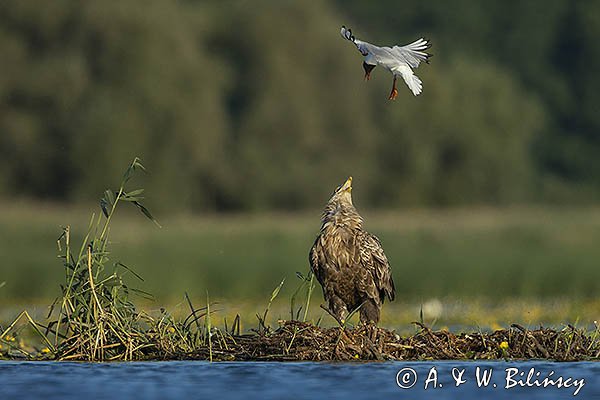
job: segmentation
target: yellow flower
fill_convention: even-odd
[[[1,343],[0,344],[0,349],[1,351],[3,347]]]
[[[4,338],[4,340],[8,341],[9,342],[17,340],[12,336],[10,335],[6,335]]]
[[[354,358],[357,359],[359,359],[359,355],[357,354],[355,354]]]
[[[50,349],[47,347],[45,347],[41,349],[41,352],[46,354],[49,353],[50,353]]]
[[[171,326],[171,327],[168,328],[168,332],[172,334],[173,333],[175,333],[175,328]]]
[[[509,347],[509,346],[508,342],[504,341],[500,343],[499,347],[504,350],[508,349]]]

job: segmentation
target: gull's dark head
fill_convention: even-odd
[[[366,81],[370,80],[370,76],[372,71],[375,67],[376,65],[367,64],[366,62],[363,62],[363,68],[365,72],[365,77],[364,77]]]

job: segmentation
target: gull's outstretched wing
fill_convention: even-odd
[[[379,47],[355,38],[355,37],[352,33],[351,29],[348,29],[344,26],[342,26],[340,33],[346,39],[352,42],[363,56],[368,56],[369,54],[373,54],[374,50],[380,49]]]
[[[405,46],[381,47],[356,39],[351,30],[342,25],[340,33],[346,39],[354,43],[363,56],[371,56],[372,60],[378,64],[391,69],[401,63],[406,63],[412,68],[417,68],[422,61],[428,63],[428,59],[432,56],[425,51],[432,46],[427,39],[421,38]]]
[[[431,55],[425,52],[430,46],[430,43],[425,39],[422,38],[406,46],[380,47],[368,44],[367,48],[369,52],[377,62],[379,64],[392,70],[402,64],[406,64],[412,68],[417,68],[421,62],[427,62]]]
[[[433,56],[425,51],[431,47],[429,40],[424,38],[421,38],[407,45],[403,46],[395,46],[390,50],[398,59],[403,60],[408,63],[411,68],[417,68],[422,61],[429,63],[429,58]]]

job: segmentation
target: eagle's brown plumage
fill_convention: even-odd
[[[331,313],[341,321],[345,320],[349,313],[360,306],[360,319],[363,323],[379,321],[381,307],[386,297],[391,301],[395,296],[395,290],[389,263],[378,238],[362,229],[363,220],[351,202],[352,177],[336,190],[327,204],[322,215],[322,226],[308,257],[312,270],[323,289],[323,294]]]

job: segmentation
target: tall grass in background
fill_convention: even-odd
[[[62,295],[58,302],[57,317],[48,324],[46,332],[54,335],[54,345],[61,358],[101,360],[122,356],[130,360],[135,352],[148,345],[144,333],[148,321],[138,312],[129,298],[130,294],[136,293],[146,297],[151,297],[147,293],[131,288],[123,282],[123,274],[129,273],[141,280],[143,279],[121,262],[112,262],[108,248],[111,222],[119,205],[124,201],[133,204],[147,217],[158,224],[149,211],[141,204],[143,189],[125,190],[136,171],[145,170],[139,159],[135,158],[128,167],[117,192],[106,190],[100,204],[103,215],[92,215],[87,233],[79,247],[74,247],[71,241],[70,227],[65,227],[58,241],[59,249],[64,250],[62,257],[65,271],[65,285],[61,285]]]
[[[139,281],[143,278],[122,262],[113,260],[110,251],[110,239],[111,225],[118,207],[123,203],[131,203],[148,218],[160,227],[157,221],[143,204],[143,189],[129,190],[128,185],[136,172],[146,170],[136,157],[127,168],[118,190],[106,190],[100,202],[102,214],[92,214],[86,233],[79,245],[73,244],[71,226],[66,226],[57,241],[64,269],[64,283],[60,285],[61,295],[51,304],[45,325],[37,321],[25,310],[5,329],[0,329],[0,343],[6,343],[16,354],[34,359],[39,358],[40,354],[59,360],[81,360],[96,361],[173,358],[181,357],[200,349],[207,352],[206,359],[213,360],[213,345],[227,346],[227,340],[235,342],[233,335],[240,335],[240,316],[236,316],[230,331],[224,319],[225,329],[216,327],[211,316],[216,311],[206,292],[206,307],[195,308],[186,292],[185,297],[189,310],[189,315],[182,319],[176,319],[162,307],[157,317],[139,310],[131,299],[132,294],[151,301],[153,295],[127,285],[125,277],[130,274]],[[16,342],[15,337],[23,326],[18,324],[24,320],[37,333],[46,347],[38,351],[29,352],[21,341]],[[273,291],[263,314],[256,314],[258,325],[254,331],[262,336],[270,335],[272,331],[266,321],[272,303],[277,297],[284,283],[285,278]],[[306,288],[304,321],[314,286],[312,276],[306,278],[299,273],[302,281],[292,299],[292,315],[294,311],[294,301],[302,296],[302,288]],[[294,314],[301,315],[302,305]]]
[[[155,354],[171,350],[191,350],[198,340],[211,339],[204,331],[210,331],[209,306],[196,310],[189,301],[193,317],[177,324],[164,309],[158,319],[137,310],[130,298],[133,294],[149,299],[153,298],[149,293],[130,287],[123,278],[128,274],[143,282],[141,277],[126,265],[112,259],[109,247],[111,223],[118,207],[123,203],[130,203],[158,226],[158,222],[141,202],[143,198],[143,189],[130,190],[128,186],[135,173],[146,170],[139,159],[135,158],[128,167],[117,191],[106,190],[100,202],[102,214],[92,214],[86,235],[78,246],[73,243],[70,225],[66,226],[57,241],[64,267],[65,279],[61,286],[61,296],[51,305],[46,325],[33,320],[27,311],[23,311],[7,329],[1,332],[0,338],[10,345],[15,339],[11,335],[20,320],[25,319],[41,337],[47,346],[43,352],[58,359],[66,360],[71,359],[97,361],[122,359],[127,360],[138,359],[150,352]],[[14,348],[26,356],[35,357],[18,344]],[[205,316],[207,326],[201,326],[197,320]],[[169,335],[178,335],[180,340],[166,340]],[[192,329],[192,323],[196,324],[197,330]]]
[[[512,207],[507,209],[474,208],[439,210],[409,210],[387,213],[365,210],[367,228],[378,235],[392,264],[399,302],[421,302],[433,297],[466,300],[480,299],[495,302],[514,299],[566,299],[589,301],[597,298],[600,291],[600,207]],[[135,265],[145,280],[134,285],[153,294],[160,303],[172,305],[180,302],[185,290],[197,304],[204,304],[206,289],[210,290],[211,299],[247,307],[253,317],[255,305],[262,305],[265,297],[285,276],[286,284],[270,315],[288,318],[289,306],[285,301],[283,312],[275,311],[296,289],[296,271],[308,271],[308,252],[319,229],[319,206],[310,214],[226,215],[160,215],[161,229],[156,229],[137,213],[136,207],[120,207],[116,222],[111,224],[111,252],[127,265]],[[48,304],[56,295],[55,287],[63,281],[63,267],[54,261],[56,238],[67,221],[71,226],[71,240],[79,244],[88,229],[89,207],[58,207],[46,204],[0,204],[0,281],[7,281],[0,291],[1,312],[21,304]],[[318,287],[314,297],[322,296]]]

